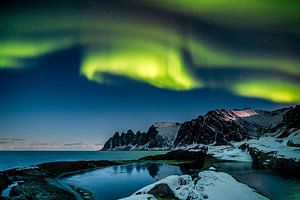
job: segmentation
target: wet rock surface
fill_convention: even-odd
[[[75,162],[62,162],[46,163],[38,165],[40,169],[44,170],[50,175],[55,177],[58,176],[63,175],[67,173],[72,173],[84,170],[93,169],[98,167],[102,167],[114,165],[118,165],[119,164],[118,162],[108,161],[77,161]]]
[[[205,147],[200,149],[199,150],[199,151],[178,150],[172,151],[165,154],[153,156],[149,156],[141,158],[140,160],[171,160],[188,161],[203,162],[207,152],[207,148]]]
[[[10,192],[10,197],[7,199],[15,200],[19,199],[48,200],[70,200],[77,199],[71,193],[55,186],[48,183],[47,180],[43,179],[36,179],[29,181],[12,188]]]
[[[0,184],[1,188],[0,192],[8,186],[11,182],[22,181],[22,183],[12,188],[8,199],[12,199],[16,200],[27,199],[40,200],[38,199],[57,200],[71,200],[76,198],[72,192],[61,186],[54,180],[58,177],[64,176],[88,170],[95,169],[101,167],[116,165],[121,163],[110,161],[78,161],[76,162],[60,162],[44,163],[36,166],[13,169],[1,172],[0,177]],[[91,198],[84,198],[84,195],[82,199],[93,199]],[[87,193],[86,190],[83,194]]]
[[[6,188],[10,183],[11,185],[11,182],[6,174],[4,174],[0,173],[0,191],[1,191]]]
[[[91,192],[89,191],[79,187],[80,186],[74,185],[70,185],[70,187],[80,195],[83,200],[94,200],[94,198]]]
[[[156,197],[157,198],[172,199],[176,200],[178,199],[168,185],[164,183],[161,183],[156,185],[147,193],[150,194]]]

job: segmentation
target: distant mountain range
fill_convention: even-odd
[[[292,133],[300,129],[300,105],[293,107],[285,108],[273,111],[269,111],[250,109],[235,109],[231,110],[223,109],[219,109],[211,111],[204,115],[183,123],[161,122],[151,125],[147,132],[141,132],[139,131],[135,133],[131,130],[121,133],[117,132],[105,142],[102,150],[166,150],[191,147],[203,144],[208,145],[225,145],[230,144],[230,142],[240,141],[253,138],[258,138],[262,136],[269,136],[281,138],[287,137]],[[297,145],[291,140],[290,145]]]

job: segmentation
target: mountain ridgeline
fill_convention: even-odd
[[[180,127],[180,123],[160,122],[162,123],[156,123],[151,126],[150,127],[147,132],[140,133],[142,132],[138,131],[135,135],[132,130],[128,130],[125,134],[123,131],[120,135],[117,131],[104,145],[103,150],[136,150],[159,149],[165,149],[170,147],[173,143]]]
[[[294,132],[300,129],[300,105],[293,107],[285,108],[273,111],[269,111],[249,109],[234,110],[220,109],[211,111],[204,115],[183,123],[161,122],[151,125],[147,132],[141,132],[139,131],[135,133],[131,130],[129,130],[125,133],[116,132],[104,145],[102,150],[165,150],[194,147],[201,144],[210,145],[225,145],[231,142],[235,142],[253,138],[258,138],[262,136],[268,136],[282,138],[290,136]]]

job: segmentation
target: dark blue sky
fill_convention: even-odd
[[[243,108],[248,107],[271,110],[299,103],[299,96],[295,92],[299,85],[299,32],[287,28],[299,25],[299,18],[283,31],[279,31],[272,25],[266,29],[257,24],[250,28],[241,26],[238,21],[234,25],[228,25],[226,21],[217,22],[207,16],[188,15],[177,10],[170,11],[163,6],[143,5],[134,1],[123,3],[117,1],[92,3],[71,5],[67,3],[63,7],[66,11],[56,13],[54,3],[37,5],[32,2],[23,7],[19,1],[3,7],[4,14],[0,14],[1,18],[0,58],[0,149],[97,149],[116,131],[124,131],[129,129],[146,131],[152,123],[159,121],[175,121],[182,122],[196,117],[216,108]],[[112,21],[106,22],[110,33],[105,30],[82,26],[77,30],[66,21],[61,28],[52,17],[58,15],[90,21],[100,18],[96,11],[105,6],[105,13],[110,13]],[[157,44],[166,43],[163,48],[176,46],[173,51],[178,53],[188,76],[180,71],[170,72],[175,66],[172,54],[165,51],[152,52],[151,42]],[[151,69],[163,69],[167,66],[168,76],[149,77],[139,73],[139,64],[143,66],[143,58]],[[137,33],[132,31],[131,16],[140,16],[139,20],[142,24],[157,27],[150,36],[145,32]],[[72,40],[71,44],[58,49],[54,48],[41,54],[43,42],[57,37],[61,41]],[[97,70],[92,77],[80,72],[84,64],[93,54],[100,52],[96,62]],[[159,30],[162,23],[171,27],[170,30],[184,32],[183,42],[176,39],[168,41],[174,35],[167,30]],[[183,82],[177,82],[176,76],[201,81],[201,85],[187,85]],[[21,61],[26,65],[19,67],[5,62],[9,59]],[[121,60],[117,69],[113,63],[102,58],[103,54],[113,60]],[[118,32],[118,36],[112,36],[114,21],[123,33]],[[194,48],[194,43],[187,45],[188,35],[197,35],[190,38],[192,42],[199,41],[200,46]],[[134,39],[127,43],[128,37],[135,37],[135,33],[142,38],[143,43]],[[148,64],[149,58],[157,58],[156,68]],[[75,11],[82,8],[87,14],[77,16]],[[249,90],[249,96],[238,89],[241,85],[243,90]],[[41,13],[36,8],[46,9],[45,17]],[[155,31],[165,32],[165,36],[157,36]],[[39,52],[28,53],[32,48],[38,48]],[[261,86],[266,94],[261,94],[260,89],[252,89]],[[278,19],[290,17],[283,14]],[[30,44],[26,52],[21,52],[28,47],[24,44]],[[138,67],[135,69],[124,62]],[[261,80],[267,80],[265,87]],[[106,37],[108,41],[98,41]],[[152,73],[144,68],[143,72]],[[152,40],[148,37],[160,37]],[[140,46],[145,44],[145,51]],[[165,37],[167,41],[159,41]],[[202,49],[202,43],[207,49]],[[224,55],[230,56],[224,60]],[[25,17],[27,23],[22,22]],[[199,58],[198,53],[204,57]],[[138,30],[138,26],[133,28]],[[277,84],[281,85],[278,89]]]

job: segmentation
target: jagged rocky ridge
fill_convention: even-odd
[[[162,149],[169,148],[173,143],[177,135],[178,131],[180,127],[180,123],[161,122],[151,125],[147,132],[142,132],[138,131],[135,135],[132,130],[128,130],[126,133],[122,132],[123,133],[116,132],[105,144],[102,150],[134,150],[153,149],[157,148],[158,149]]]
[[[289,136],[292,133],[300,129],[300,105],[297,106],[273,111],[269,111],[249,109],[248,108],[239,110],[235,109],[234,110],[220,109],[209,112],[203,116],[200,116],[195,119],[181,123],[168,123],[164,122],[160,123],[156,123],[151,126],[147,132],[143,133],[139,131],[135,133],[131,130],[120,134],[117,132],[106,142],[102,150],[134,150],[173,149],[182,148],[190,146],[194,146],[199,144],[214,145],[223,145],[228,144],[233,141],[241,141],[246,139],[257,138],[268,135],[281,138]],[[289,145],[298,145],[291,141]]]

